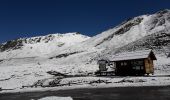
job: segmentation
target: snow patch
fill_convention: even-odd
[[[50,97],[45,97],[37,100],[74,100],[70,97],[60,97],[52,96]]]

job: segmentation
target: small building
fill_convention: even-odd
[[[100,72],[101,71],[107,71],[107,68],[105,68],[109,65],[109,61],[107,60],[101,59],[103,60],[99,60],[98,63]]]
[[[153,51],[151,50],[142,50],[140,51],[128,52],[120,53],[115,55],[111,58],[111,62],[113,62],[116,68],[115,71],[115,75],[141,75],[150,74],[154,74],[154,67],[153,60],[156,60],[156,57]]]
[[[102,59],[98,61],[99,69],[95,74],[99,76],[103,76],[112,75],[114,74],[114,71],[112,67],[112,62],[111,64],[109,60]]]

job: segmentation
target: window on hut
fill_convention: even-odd
[[[121,66],[127,66],[127,62],[121,62]]]
[[[137,70],[143,70],[144,69],[143,66],[144,63],[143,60],[139,60],[137,61],[131,61],[132,69]]]

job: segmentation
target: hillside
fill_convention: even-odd
[[[90,37],[79,34],[81,33],[76,32],[74,33],[70,33],[62,34],[56,33],[58,34],[50,34],[46,36],[40,36],[28,38],[22,38],[14,40],[8,41],[7,42],[0,45],[0,59],[18,58],[32,57],[36,57],[43,56],[50,53],[55,51],[55,50],[59,51],[64,48],[71,46],[86,40],[90,38]]]
[[[156,46],[153,49],[157,50],[157,51],[162,49],[162,45],[164,48],[168,48],[169,43],[170,19],[170,10],[163,10],[151,15],[144,15],[133,18],[129,20],[125,21],[119,25],[113,28],[103,32],[78,45],[67,48],[61,52],[56,53],[55,55],[57,56],[62,54],[78,52],[76,54],[68,56],[62,60],[58,59],[55,60],[59,61],[62,65],[62,63],[70,63],[68,64],[77,63],[83,63],[81,62],[87,63],[92,62],[92,63],[96,61],[102,57],[107,55],[108,56],[107,54],[113,54],[118,51],[120,51],[119,48],[124,48],[131,44],[132,43],[136,45],[140,45],[138,44],[141,43],[145,42],[146,43],[141,45],[141,48],[146,49],[152,49],[149,45],[149,47],[145,44],[149,43],[151,45]],[[131,47],[129,47],[130,51]],[[77,59],[75,59],[76,56]],[[75,60],[73,60],[74,57]]]

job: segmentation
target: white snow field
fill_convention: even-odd
[[[165,86],[170,85],[170,77],[167,75],[170,75],[170,59],[167,55],[170,51],[170,10],[165,10],[149,15],[144,15],[136,17],[126,21],[115,27],[101,33],[95,36],[91,37],[79,34],[78,32],[62,34],[52,34],[45,36],[41,36],[29,38],[25,38],[14,40],[9,41],[5,43],[0,44],[0,88],[1,92],[9,92],[41,90],[51,90],[75,88],[93,88],[112,87],[135,86]],[[122,52],[140,50],[144,49],[153,49],[154,52],[157,58],[154,62],[155,76],[145,77],[94,77],[94,73],[98,68],[97,61],[103,58],[109,58],[114,55],[118,52]],[[54,76],[47,73],[49,71],[54,71],[59,72],[73,77],[67,78],[59,78]],[[49,85],[56,82],[60,82],[55,84],[57,86],[51,87],[45,87]],[[88,76],[86,77],[75,77],[77,76]]]
[[[45,97],[37,100],[74,100],[70,97],[60,97],[52,96],[50,97]]]
[[[13,90],[4,90],[0,92],[1,93],[7,93],[24,92],[42,91],[49,91],[66,90],[71,89],[88,88],[101,88],[118,87],[135,87],[152,86],[170,86],[170,77],[168,76],[159,76],[141,77],[132,77],[129,76],[125,77],[77,77],[67,78],[61,79],[57,86],[52,87],[48,87],[49,84],[50,84],[57,81],[56,78],[49,78],[42,81],[39,81],[39,83],[37,86],[31,87],[20,88],[16,88]],[[46,86],[48,86],[47,87],[43,87]]]

